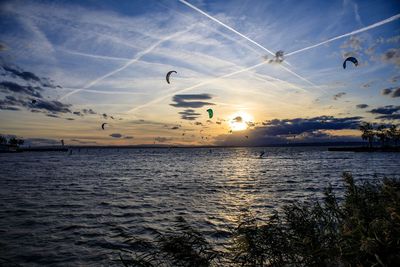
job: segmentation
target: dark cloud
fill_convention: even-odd
[[[121,138],[122,136],[122,134],[118,133],[114,133],[110,134],[111,137],[116,138]]]
[[[345,92],[341,92],[339,93],[334,95],[333,98],[335,100],[337,100],[347,94]]]
[[[355,106],[360,109],[364,109],[370,106],[366,104],[359,104]]]
[[[389,114],[387,115],[383,115],[376,117],[376,119],[389,120],[400,120],[400,114]]]
[[[400,87],[395,89],[394,90],[392,94],[392,96],[393,98],[400,97]]]
[[[76,119],[73,118],[66,118],[66,120],[72,121]]]
[[[383,95],[389,95],[393,98],[400,97],[400,87],[390,87],[392,88],[387,88],[382,90],[381,93]]]
[[[331,116],[319,116],[321,117],[286,119],[280,120],[278,119],[266,121],[260,126],[241,132],[235,132],[217,137],[216,143],[220,145],[243,145],[260,146],[270,144],[281,144],[289,142],[321,142],[344,141],[360,141],[360,137],[340,137],[330,136],[327,130],[358,129],[362,117],[352,117],[338,118]],[[245,138],[246,135],[250,138]]]
[[[376,108],[369,111],[370,113],[377,114],[381,114],[388,115],[400,112],[400,106],[387,105],[387,106]]]
[[[201,114],[194,111],[196,110],[191,109],[187,109],[181,112],[178,113],[181,115],[181,119],[188,120],[194,120],[198,118]]]
[[[125,136],[124,139],[133,139],[135,137],[131,136]]]
[[[214,105],[213,103],[202,101],[192,101],[195,100],[207,100],[212,99],[212,96],[208,94],[190,94],[186,95],[175,95],[172,100],[176,103],[170,104],[170,105],[175,107],[182,108],[200,108],[204,106],[210,105]]]
[[[35,104],[29,103],[29,107],[32,108],[39,109],[54,113],[71,113],[71,111],[69,108],[72,106],[69,104],[65,104],[60,102],[56,100],[47,100],[39,99]]]
[[[180,128],[180,126],[179,126],[174,126],[169,129],[176,130]]]
[[[78,116],[82,116],[82,113],[80,111],[76,111],[74,112],[73,113],[73,114]]]
[[[200,122],[195,122],[194,125],[199,126],[204,125]]]
[[[387,95],[391,94],[392,90],[392,88],[385,88],[387,89],[383,89],[381,93],[383,95]]]
[[[281,120],[276,119],[264,122],[265,130],[265,134],[276,136],[276,135],[295,134],[300,134],[306,132],[310,132],[318,130],[334,130],[353,129],[357,129],[360,122],[361,117],[354,117],[336,118],[332,116],[319,116],[321,117],[307,118],[301,118]]]
[[[91,109],[82,109],[82,113],[84,113],[86,115],[93,115],[98,114],[96,112]]]
[[[26,81],[29,81],[40,82],[40,78],[34,74],[35,73],[25,71],[21,71],[15,68],[3,65],[2,68],[12,76],[14,77],[18,77]]]
[[[48,78],[41,78],[39,77],[35,74],[31,72],[22,70],[20,69],[21,68],[8,66],[3,64],[1,67],[4,71],[3,76],[10,76],[14,78],[18,78],[23,80],[27,82],[33,82],[42,86],[52,88],[57,88],[57,87],[61,88],[62,87],[58,85],[56,86],[53,81]]]
[[[29,85],[27,86],[23,86],[13,82],[6,81],[2,81],[1,83],[0,81],[0,91],[7,93],[13,93],[23,95],[34,96],[32,97],[42,98],[40,91],[43,89],[37,86],[34,87]]]

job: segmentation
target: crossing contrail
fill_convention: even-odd
[[[174,92],[170,94],[164,95],[158,98],[136,107],[128,111],[128,113],[131,113],[136,111],[140,109],[151,105],[159,102],[176,94],[185,92],[214,82],[220,79],[227,78],[244,72],[249,71],[265,64],[266,64],[266,61],[254,65],[234,72],[233,72],[219,76],[207,81],[205,81],[189,87],[175,91]]]
[[[184,0],[180,0],[178,1],[189,7],[205,16],[214,21],[233,32],[245,39],[254,44],[260,48],[274,56],[275,56],[275,53],[274,53],[257,42],[253,40],[241,33],[212,16],[201,10],[200,9]],[[305,78],[285,67],[281,65],[281,67],[290,73],[304,81],[314,86],[317,86]],[[287,61],[283,63],[290,65]]]
[[[191,4],[184,0],[178,0],[182,3],[200,13],[212,20],[216,22],[226,28],[249,41],[272,55],[276,55],[272,51],[266,48],[257,42],[249,38],[236,30],[217,19],[208,14]]]
[[[59,101],[62,100],[67,97],[79,92],[90,88],[99,82],[125,69],[131,65],[138,61],[144,56],[149,53],[161,44],[166,41],[173,38],[183,34],[189,31],[194,27],[192,26],[187,29],[183,31],[178,32],[171,35],[163,38],[159,40],[152,45],[148,48],[143,51],[139,52],[134,58],[130,60],[122,66],[108,73],[93,80],[81,88],[68,93],[58,99]]]
[[[372,29],[383,25],[394,21],[400,18],[400,14],[398,14],[391,17],[373,24],[354,31],[341,35],[313,45],[285,54],[286,57],[317,47],[342,38],[353,35]]]

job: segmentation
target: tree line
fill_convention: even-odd
[[[23,139],[19,139],[15,137],[11,137],[9,138],[0,135],[0,145],[7,145],[16,146],[20,146],[24,144],[24,140]]]
[[[379,141],[380,145],[383,147],[388,147],[393,146],[397,147],[399,145],[400,137],[400,128],[395,125],[375,125],[367,122],[363,122],[359,127],[360,131],[362,132],[361,136],[363,140],[367,140],[370,148],[372,148],[375,141]]]

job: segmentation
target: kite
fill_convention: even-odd
[[[169,71],[166,75],[166,80],[168,84],[170,84],[170,80],[168,79],[170,79],[170,75],[173,73],[176,73],[177,75],[177,72],[173,70],[171,71]]]
[[[350,62],[354,63],[355,66],[358,66],[358,60],[356,58],[352,57],[348,57],[348,59],[347,57],[343,63],[343,68],[346,69],[346,62],[348,61],[352,61]]]
[[[207,109],[207,110],[210,120],[213,116],[213,110],[211,109]]]

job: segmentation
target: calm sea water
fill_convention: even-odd
[[[249,148],[213,149],[211,153],[208,149],[88,149],[74,150],[72,156],[62,152],[40,153],[0,154],[0,257],[25,266],[99,266],[122,265],[117,261],[119,250],[127,247],[125,240],[133,236],[150,238],[157,231],[162,231],[170,226],[176,216],[184,216],[191,224],[200,229],[212,241],[223,242],[229,228],[236,225],[238,217],[247,210],[258,216],[267,216],[272,210],[292,201],[319,197],[329,182],[339,192],[342,187],[340,176],[343,171],[351,171],[356,178],[370,179],[377,175],[399,178],[400,153],[361,153],[329,152],[324,148],[309,148],[265,148],[266,158],[259,159],[258,155],[264,148]],[[0,258],[0,265],[8,263]]]

